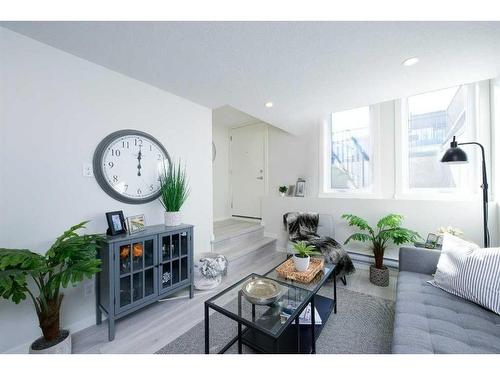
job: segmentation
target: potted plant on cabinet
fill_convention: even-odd
[[[288,190],[288,187],[286,186],[279,186],[279,189],[278,189],[280,193],[281,196],[284,197]]]
[[[165,173],[160,176],[161,191],[160,202],[163,206],[165,210],[165,226],[177,226],[181,224],[182,219],[180,210],[182,206],[188,198],[190,192],[186,175],[185,168],[181,170],[180,161],[177,167],[175,164],[171,164],[168,169],[165,169]]]
[[[384,255],[386,248],[391,242],[397,245],[401,245],[405,243],[411,243],[415,241],[420,237],[418,233],[409,229],[401,227],[403,220],[403,216],[396,214],[390,214],[380,219],[377,224],[375,229],[370,226],[367,221],[355,215],[349,214],[345,214],[341,217],[347,220],[349,226],[354,226],[366,233],[354,233],[345,240],[344,245],[352,240],[363,242],[370,242],[375,260],[375,265],[370,265],[370,281],[374,284],[380,286],[389,286],[389,271],[387,267],[383,265]]]
[[[0,296],[17,304],[29,297],[34,305],[43,335],[30,346],[30,353],[56,354],[71,354],[71,337],[69,331],[60,329],[60,311],[63,295],[61,288],[65,288],[70,284],[75,285],[86,277],[90,279],[95,274],[100,271],[100,260],[96,258],[98,248],[101,244],[102,237],[98,235],[79,235],[77,231],[85,227],[86,221],[72,227],[61,235],[44,255],[39,254],[25,249],[0,249]],[[33,282],[27,283],[29,278]]]
[[[303,241],[299,241],[293,245],[293,247],[296,253],[293,255],[293,259],[296,270],[300,272],[304,272],[308,269],[310,262],[310,255],[323,255],[318,251],[316,251],[314,246],[310,245]]]

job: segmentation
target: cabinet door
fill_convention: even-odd
[[[160,235],[161,248],[161,252],[159,268],[159,292],[160,294],[178,286],[188,283],[190,274],[188,266],[190,262],[188,260],[190,252],[190,230],[185,230],[183,231],[173,232]]]
[[[117,243],[114,245],[115,267],[116,280],[115,285],[115,311],[119,313],[128,309],[139,305],[150,299],[154,299],[158,294],[158,271],[156,267],[157,262],[157,240],[155,236],[141,238],[131,241]]]

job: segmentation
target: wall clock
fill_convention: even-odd
[[[168,152],[158,140],[149,134],[135,130],[121,130],[110,134],[103,139],[96,148],[93,159],[93,169],[97,182],[106,193],[115,199],[125,203],[134,204],[146,203],[157,199],[161,194],[159,176],[164,170],[169,168],[171,161]]]

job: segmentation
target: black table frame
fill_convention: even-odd
[[[213,303],[213,301],[237,286],[250,277],[264,277],[275,270],[276,266],[263,275],[253,273],[245,277],[206,301],[205,300],[204,306],[205,352],[205,354],[209,354],[210,350],[209,341],[209,310],[210,308],[237,322],[238,326],[238,334],[227,343],[217,354],[223,354],[236,342],[238,342],[238,354],[242,354],[242,350],[243,342],[242,337],[247,330],[251,328],[256,330],[273,340],[275,353],[279,353],[279,338],[294,320],[297,328],[297,347],[300,351],[300,330],[299,317],[303,310],[311,303],[311,350],[312,354],[316,354],[315,319],[315,304],[314,300],[317,293],[330,277],[333,277],[334,289],[334,299],[333,310],[336,315],[337,311],[337,294],[336,271],[336,265],[333,265],[332,269],[326,274],[323,282],[319,284],[312,290],[301,287],[299,285],[287,283],[276,279],[271,279],[277,282],[288,287],[292,287],[305,290],[310,292],[310,296],[301,303],[293,312],[290,317],[275,334],[270,333],[257,325],[241,318],[241,300],[242,292],[238,291],[238,315],[235,314]],[[255,318],[255,305],[252,305],[252,318]]]

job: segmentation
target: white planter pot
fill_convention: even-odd
[[[165,225],[168,226],[176,226],[181,225],[182,216],[180,211],[175,211],[177,212],[165,212]]]
[[[29,349],[30,354],[72,354],[72,347],[71,334],[69,334],[69,331],[62,331],[67,333],[67,337],[55,345],[42,349],[34,349],[32,344]],[[44,339],[40,338],[34,344],[38,341]]]
[[[280,193],[281,198],[282,197],[285,197],[286,193]]]
[[[294,255],[293,258],[294,264],[297,271],[302,272],[306,271],[308,269],[310,262],[310,258],[309,256],[305,258],[301,258]]]

